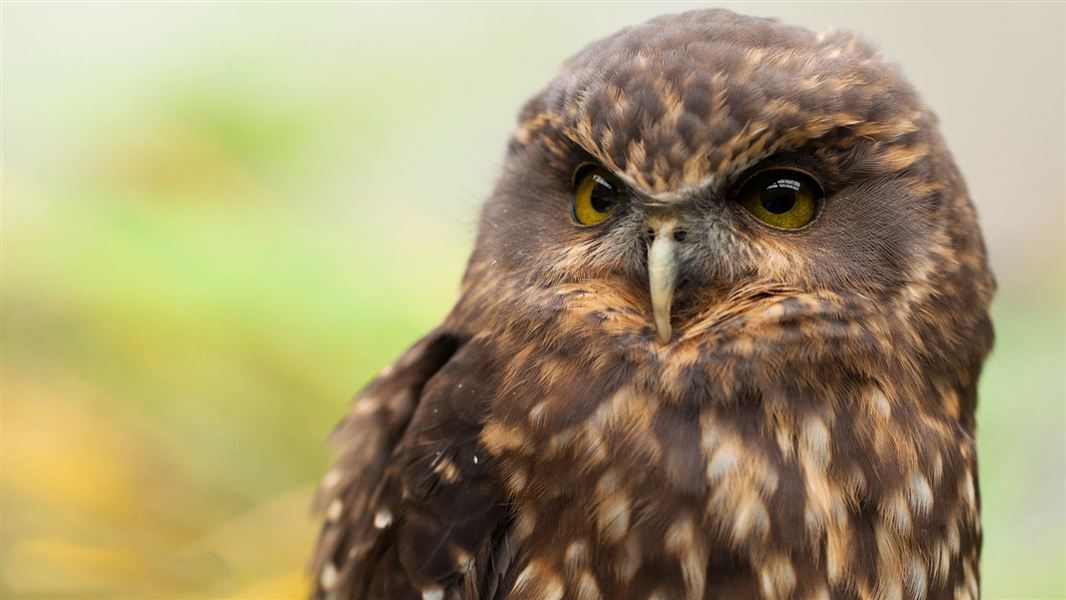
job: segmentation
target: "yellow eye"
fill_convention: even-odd
[[[817,182],[810,176],[800,171],[791,169],[774,169],[759,173],[747,181],[741,188],[738,199],[741,205],[758,220],[770,226],[782,229],[799,229],[813,221],[823,199],[823,192]]]
[[[577,182],[572,210],[572,217],[577,224],[584,226],[591,226],[605,221],[616,209],[620,201],[622,187],[615,177],[604,169],[597,167],[590,167],[578,172],[576,179]]]

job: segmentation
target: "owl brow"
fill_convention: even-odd
[[[549,144],[545,143],[541,144],[551,155],[556,160],[553,164],[565,174],[572,188],[577,186],[578,175],[587,168],[599,168],[615,176],[629,188],[634,187],[627,177],[580,143],[571,136],[558,130],[542,131],[537,134],[537,138],[545,141],[549,139],[558,143]]]
[[[760,172],[771,169],[782,168],[794,169],[805,173],[821,183],[826,196],[830,195],[846,181],[855,178],[855,173],[843,173],[840,168],[841,152],[834,150],[828,135],[810,139],[793,148],[785,148],[747,162],[730,171],[730,175],[724,181],[724,189],[733,190],[742,185]]]

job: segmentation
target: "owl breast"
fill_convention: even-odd
[[[972,546],[974,499],[972,440],[948,421],[891,400],[874,380],[838,383],[839,375],[824,374],[818,386],[799,378],[756,382],[736,378],[735,368],[716,370],[723,358],[640,355],[637,363],[631,350],[594,364],[541,353],[515,353],[508,368],[507,410],[483,429],[481,442],[498,463],[498,471],[514,504],[516,539],[524,546],[526,560],[516,581],[517,598],[553,598],[544,591],[565,590],[564,598],[622,598],[817,597],[832,590],[865,589],[871,594],[924,589],[945,583],[948,572],[977,560],[960,550]],[[913,553],[915,543],[929,548],[928,556]]]

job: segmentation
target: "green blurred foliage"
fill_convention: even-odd
[[[2,311],[3,344],[3,525],[0,594],[8,597],[297,597],[307,590],[303,569],[315,532],[309,494],[331,456],[324,440],[352,393],[444,315],[453,299],[472,238],[478,200],[488,194],[516,108],[567,54],[596,35],[667,9],[640,6],[586,28],[580,18],[560,26],[561,13],[524,7],[465,7],[446,12],[364,5],[334,9],[163,6],[5,7]],[[1004,295],[995,312],[999,340],[981,387],[980,434],[986,541],[984,568],[987,597],[1063,597],[1063,397],[1063,278],[1052,276],[1019,293]],[[544,53],[524,55],[524,69],[509,68],[537,30]],[[434,37],[442,18],[462,35]],[[1062,272],[1061,253],[1050,265]]]

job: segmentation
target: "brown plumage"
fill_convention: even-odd
[[[483,210],[479,234],[456,307],[443,323],[369,384],[335,434],[344,454],[323,481],[318,501],[327,518],[313,563],[317,598],[487,600],[785,598],[978,598],[980,531],[974,439],[976,380],[993,338],[987,309],[994,289],[972,204],[929,111],[893,67],[850,33],[822,34],[716,9],[660,18],[592,44],[567,63],[562,74],[523,107],[503,174]]]

